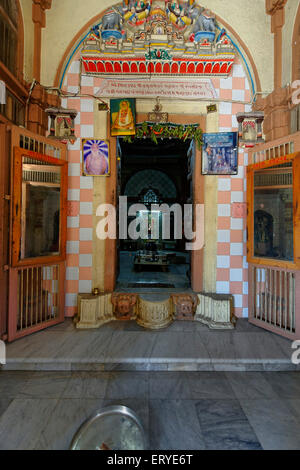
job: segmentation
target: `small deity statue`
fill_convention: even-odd
[[[150,0],[146,2],[142,0],[131,0],[129,4],[129,12],[124,15],[124,19],[127,21],[128,20],[132,23],[136,23],[145,20],[149,14],[151,9],[151,2]]]
[[[144,10],[145,6],[146,6],[144,2],[141,0],[137,0],[135,4],[135,11],[138,13]]]
[[[172,12],[177,16],[182,16],[184,13],[183,8],[177,0],[171,3],[170,4],[170,8],[171,12]]]

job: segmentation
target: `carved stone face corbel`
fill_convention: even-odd
[[[137,303],[138,297],[136,294],[113,293],[112,298],[112,302],[114,309],[114,314],[117,319],[122,320],[127,320],[134,319],[136,316],[135,307]]]
[[[197,295],[193,294],[189,295],[183,294],[172,294],[172,299],[174,306],[174,317],[178,320],[193,320],[199,301]]]

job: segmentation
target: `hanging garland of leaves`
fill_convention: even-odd
[[[140,124],[137,124],[136,129],[136,136],[128,136],[124,137],[124,141],[128,143],[132,143],[136,139],[146,138],[150,138],[155,144],[158,144],[159,139],[166,138],[170,139],[175,138],[180,139],[184,141],[194,139],[199,149],[200,149],[203,142],[202,139],[203,131],[196,125],[178,125],[171,123],[152,123],[146,121]]]

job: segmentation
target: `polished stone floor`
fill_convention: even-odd
[[[127,405],[137,413],[145,428],[150,450],[251,449],[269,449],[300,450],[300,374],[296,372],[77,372],[1,372],[0,378],[0,449],[68,449],[75,433],[84,420],[103,407],[115,404]]]
[[[235,330],[215,331],[198,322],[175,321],[166,329],[155,331],[145,330],[133,321],[114,321],[94,330],[77,330],[71,320],[66,320],[64,323],[16,341],[8,345],[6,370],[15,370],[110,371],[115,370],[126,371],[265,371],[273,370],[278,371],[300,370],[300,366],[293,365],[291,361],[292,350],[290,341],[252,325],[245,319],[238,319]]]
[[[114,321],[97,330],[76,330],[71,320],[9,344],[7,348],[7,365],[0,370],[0,449],[68,449],[75,433],[83,421],[102,407],[117,404],[131,407],[142,420],[151,450],[249,449],[300,449],[300,368],[291,363],[292,350],[290,341],[251,325],[246,319],[238,319],[235,331],[214,331],[197,322],[175,322],[165,330],[155,331],[144,330],[134,322]]]
[[[177,252],[177,259],[185,259],[185,263],[181,264],[177,264],[173,263],[169,265],[167,272],[163,272],[160,267],[152,267],[147,266],[141,273],[134,270],[134,262],[135,252],[128,252],[122,251],[120,254],[120,261],[119,263],[120,271],[117,282],[117,290],[122,289],[123,290],[129,288],[131,284],[148,284],[147,288],[143,288],[143,292],[152,291],[155,284],[167,285],[172,287],[168,287],[168,291],[172,291],[176,289],[190,289],[190,282],[187,273],[189,267],[187,254]]]

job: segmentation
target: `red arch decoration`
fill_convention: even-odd
[[[193,74],[195,73],[195,65],[194,63],[190,63],[188,67],[188,73]]]
[[[183,62],[180,67],[180,73],[185,74],[186,74],[187,69],[187,65],[186,62]]]
[[[178,65],[177,63],[173,63],[172,66],[171,70],[172,74],[178,74]]]
[[[98,72],[102,73],[106,72],[105,71],[104,63],[101,61],[97,63],[97,66]]]
[[[162,65],[161,63],[157,63],[155,68],[155,72],[160,74],[161,72],[162,74]]]
[[[145,63],[141,62],[139,68],[140,73],[146,73],[146,67]]]
[[[97,72],[96,63],[92,61],[89,61],[88,64],[89,71],[93,73],[93,72]]]
[[[115,62],[114,65],[114,71],[117,73],[121,73],[122,71],[121,66],[119,62]]]
[[[167,63],[165,63],[163,68],[163,72],[167,74],[171,73],[170,72],[170,65]]]
[[[136,63],[132,63],[131,68],[131,73],[138,73],[138,68]]]

